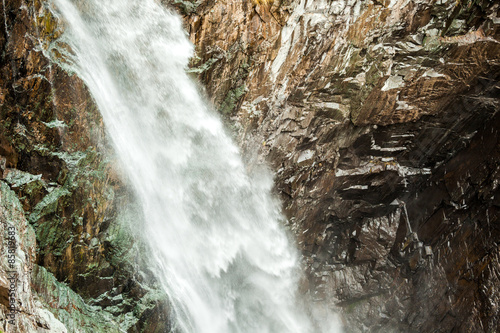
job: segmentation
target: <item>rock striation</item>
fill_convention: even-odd
[[[0,220],[2,224],[0,286],[0,330],[7,332],[78,332],[163,331],[168,322],[161,319],[167,311],[165,297],[159,290],[147,269],[144,243],[135,242],[136,222],[141,213],[124,183],[108,146],[100,114],[82,81],[77,77],[63,70],[59,63],[63,60],[55,47],[63,28],[47,1],[5,0],[0,17],[0,73]],[[9,281],[7,236],[10,225],[15,229],[17,246],[15,269],[17,276],[14,303],[8,299]],[[19,305],[19,312],[13,324],[7,321],[11,302]]]
[[[499,195],[500,3],[486,0],[336,0],[226,1],[190,0],[162,0],[184,15],[186,29],[197,50],[189,70],[201,83],[208,97],[223,115],[249,161],[267,161],[276,174],[276,190],[303,255],[305,276],[301,290],[308,296],[335,309],[343,316],[346,332],[500,332]],[[18,332],[114,332],[169,332],[168,306],[146,267],[144,245],[133,239],[140,213],[110,153],[100,115],[81,80],[60,68],[63,60],[54,47],[63,28],[46,1],[4,0],[0,17],[0,225],[2,233],[0,267],[0,329],[9,333],[9,227],[16,228],[16,295],[22,304],[16,320]]]
[[[303,252],[308,281],[303,288],[315,299],[337,307],[344,317],[347,330],[355,332],[391,331],[396,332],[491,332],[499,330],[499,252],[498,189],[500,42],[499,4],[492,1],[355,1],[286,0],[267,5],[255,5],[248,1],[195,1],[188,11],[183,7],[187,29],[197,50],[191,70],[206,87],[207,94],[232,125],[242,147],[250,157],[269,161],[276,173],[276,189],[283,199],[285,211]]]

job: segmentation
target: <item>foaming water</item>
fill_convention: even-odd
[[[269,333],[292,332],[337,332],[334,323],[321,330],[305,312],[311,312],[300,305],[297,296],[299,269],[297,252],[282,229],[279,205],[270,195],[272,180],[265,172],[254,178],[247,174],[237,149],[225,132],[220,120],[201,97],[185,72],[193,48],[183,31],[180,19],[153,0],[52,0],[67,26],[62,39],[72,50],[67,67],[84,80],[98,106],[115,149],[143,207],[145,219],[143,226],[156,263],[155,272],[172,302],[175,331],[224,333],[249,332]]]

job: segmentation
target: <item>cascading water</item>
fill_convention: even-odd
[[[144,227],[157,265],[156,273],[172,303],[176,330],[183,332],[260,332],[316,332],[320,330],[298,305],[297,296],[298,257],[280,225],[279,205],[270,196],[272,181],[268,176],[252,177],[248,175],[236,147],[227,136],[217,115],[210,110],[185,72],[193,48],[183,31],[180,19],[153,0],[52,0],[66,26],[62,41],[73,50],[68,57],[69,69],[77,73],[87,85],[101,112],[111,140],[142,205],[145,218]],[[337,331],[333,325],[321,331]]]

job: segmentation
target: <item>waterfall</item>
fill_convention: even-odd
[[[226,133],[218,116],[203,99],[185,71],[193,49],[183,29],[181,19],[154,0],[53,0],[59,16],[66,23],[65,32],[60,39],[72,49],[65,65],[85,82],[102,114],[106,128],[117,154],[143,208],[145,221],[137,228],[143,228],[154,257],[156,275],[169,297],[176,331],[225,333],[250,332],[269,333],[292,332],[318,332],[317,326],[299,303],[297,292],[299,270],[297,253],[282,227],[279,205],[270,194],[273,179],[265,173],[254,176],[249,175],[235,145]],[[327,331],[336,331],[332,325]]]

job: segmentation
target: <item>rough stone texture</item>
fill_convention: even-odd
[[[0,241],[1,248],[0,269],[0,316],[2,320],[0,327],[4,332],[13,332],[17,330],[24,332],[66,332],[64,325],[55,318],[37,299],[31,289],[31,272],[35,258],[35,235],[33,229],[26,221],[22,207],[14,192],[10,190],[4,182],[0,182],[0,232],[1,236]],[[17,301],[14,306],[12,300]]]
[[[315,301],[328,303],[343,315],[347,332],[492,332],[500,330],[499,206],[499,151],[500,7],[495,1],[397,0],[368,1],[354,0],[281,0],[267,6],[250,1],[166,0],[180,10],[197,51],[190,70],[206,87],[208,96],[227,118],[248,158],[267,159],[276,172],[276,188],[304,256],[307,278],[303,287]],[[62,31],[43,1],[6,0],[0,20],[0,172],[2,195],[17,200],[16,217],[10,217],[21,230],[34,230],[20,248],[29,260],[22,262],[23,280],[26,313],[20,319],[25,331],[59,327],[72,331],[78,326],[93,331],[107,331],[101,320],[116,320],[117,325],[130,331],[168,332],[167,321],[161,317],[167,310],[161,294],[147,287],[147,273],[137,270],[138,245],[131,247],[130,231],[118,221],[134,220],[134,211],[119,213],[116,208],[131,201],[117,171],[103,156],[107,150],[102,122],[82,82],[48,60],[47,55],[58,58],[50,46]],[[5,316],[5,277],[0,276],[0,312]],[[7,207],[1,207],[0,216],[11,216]]]
[[[21,225],[27,220],[30,224],[26,230],[34,230],[37,245],[30,237],[28,270],[33,268],[33,276],[25,278],[22,296],[31,300],[28,314],[36,314],[31,295],[36,295],[41,309],[49,309],[53,314],[44,311],[44,316],[62,325],[61,330],[72,332],[153,331],[164,331],[169,324],[163,318],[167,312],[166,297],[159,292],[145,266],[144,246],[134,240],[138,210],[120,176],[120,172],[106,143],[104,127],[100,115],[83,83],[78,77],[70,75],[50,59],[64,61],[53,46],[62,32],[62,25],[52,13],[47,1],[4,0],[0,19],[0,154],[0,177],[2,187],[8,185],[22,205],[22,215],[9,217],[9,222]],[[18,332],[36,332],[36,328],[23,322],[38,323],[40,319],[21,316],[17,324]]]
[[[197,1],[186,11],[188,1],[176,2],[184,11],[186,26],[197,51],[191,69],[207,88],[207,94],[230,121],[243,148],[251,158],[268,159],[276,173],[276,187],[284,201],[284,208],[304,255],[310,295],[318,301],[327,302],[343,314],[347,331],[357,332],[491,332],[500,330],[498,240],[500,235],[498,216],[499,146],[500,6],[495,1],[356,1],[295,0],[275,1],[271,7],[253,5],[250,1]]]

